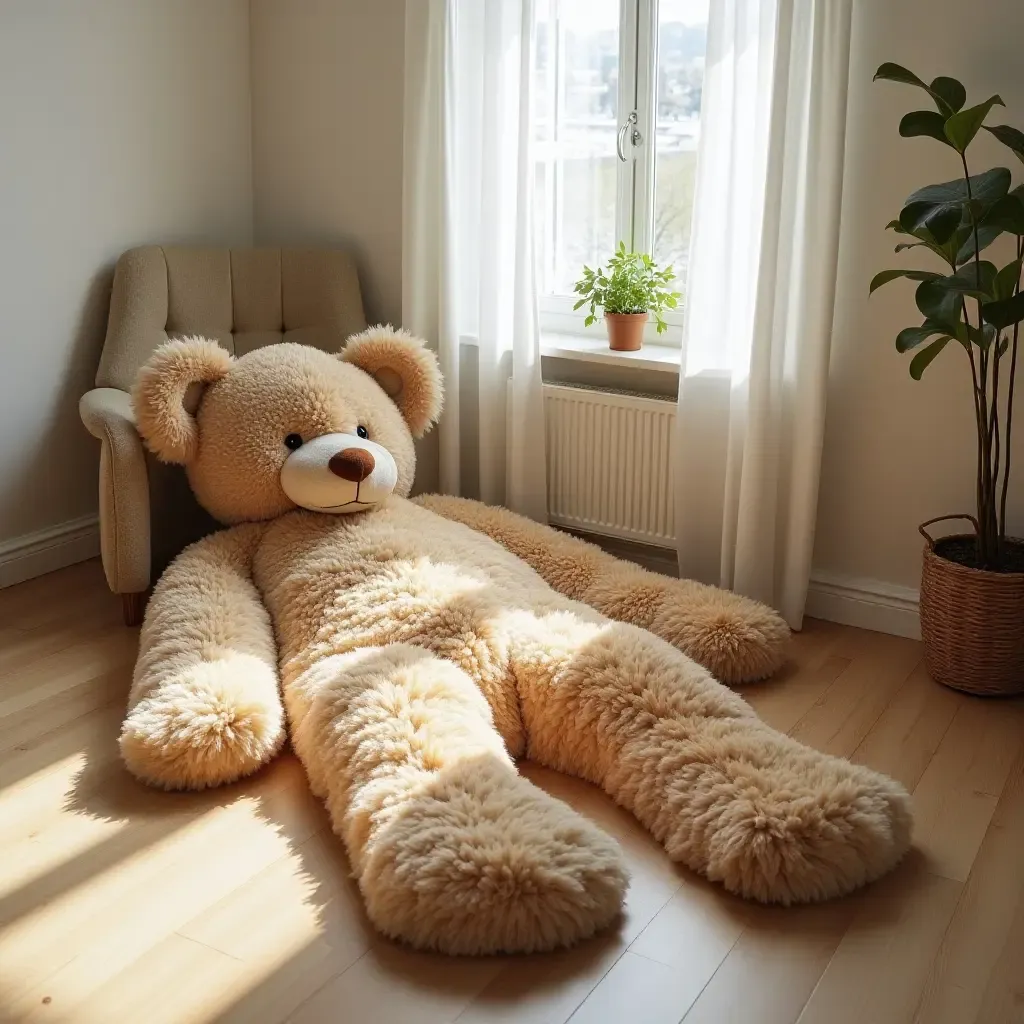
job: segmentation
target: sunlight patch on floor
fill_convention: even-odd
[[[5,901],[16,892],[40,882],[48,875],[58,872],[63,868],[72,868],[74,863],[94,852],[127,827],[127,822],[112,822],[77,814],[69,814],[59,824],[51,826],[41,833],[33,831],[20,841],[5,845],[5,856],[0,865],[0,901]],[[0,922],[6,921],[7,917],[0,902]]]

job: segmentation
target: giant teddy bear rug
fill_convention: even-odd
[[[748,899],[787,904],[839,896],[890,870],[908,848],[910,800],[901,785],[873,771],[809,749],[763,724],[746,702],[726,687],[773,673],[785,657],[788,629],[763,605],[716,589],[652,574],[506,511],[454,498],[407,499],[414,473],[414,444],[441,412],[442,384],[435,358],[418,339],[385,327],[350,338],[340,357],[291,343],[267,347],[235,359],[212,342],[192,338],[163,345],[141,371],[133,399],[139,431],[159,459],[184,465],[197,500],[223,524],[233,524],[186,549],[163,574],[148,605],[121,746],[126,765],[140,780],[169,789],[197,789],[226,783],[258,770],[281,748],[287,733],[346,850],[372,922],[385,934],[418,947],[462,954],[545,950],[578,942],[617,919],[628,880],[618,845],[591,823],[517,774],[515,759],[528,758],[596,784],[646,826],[674,859]]]

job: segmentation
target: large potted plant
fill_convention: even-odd
[[[660,270],[650,255],[626,250],[625,243],[620,241],[618,248],[607,264],[607,274],[604,268],[592,269],[584,265],[582,278],[574,285],[574,291],[582,296],[575,304],[574,310],[590,305],[585,322],[587,327],[597,321],[597,307],[602,307],[608,331],[610,349],[618,351],[635,351],[641,348],[644,328],[650,314],[654,315],[659,335],[668,328],[662,316],[665,309],[675,309],[681,294],[669,288],[674,276],[672,265]]]
[[[935,680],[974,693],[1007,693],[1024,691],[1024,542],[1007,535],[1007,505],[1020,322],[1024,317],[1021,271],[1024,254],[1024,184],[1013,187],[1010,169],[998,166],[972,175],[966,151],[983,128],[1024,162],[1024,132],[1010,126],[984,124],[994,107],[1004,105],[998,95],[968,108],[963,84],[945,76],[927,83],[900,65],[885,63],[874,76],[923,89],[936,109],[912,110],[901,119],[899,130],[903,137],[928,136],[946,148],[962,170],[959,178],[920,189],[907,198],[899,217],[886,226],[904,238],[894,250],[924,249],[946,265],[943,269],[897,269],[881,271],[871,282],[870,291],[900,277],[917,282],[915,301],[924,321],[899,332],[895,346],[900,353],[913,352],[909,372],[916,381],[946,348],[959,354],[969,380],[977,433],[976,513],[940,516],[921,525],[926,540],[919,611],[928,669]],[[974,532],[935,539],[927,529],[942,520],[970,520]],[[1002,235],[996,250],[1014,248],[1002,266],[982,254]]]

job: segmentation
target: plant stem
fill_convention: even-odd
[[[980,272],[980,246],[977,221],[972,207],[973,196],[965,150],[960,153],[965,179],[965,183],[968,200],[968,209],[971,219],[975,253],[976,275],[976,281],[979,291],[981,283]]]
[[[1006,419],[1005,461],[1000,501],[1000,538],[1005,540],[1007,527],[1006,520],[1006,506],[1008,486],[1011,467],[1011,440],[1015,377],[1020,321],[1014,324],[1012,341]],[[1017,245],[1017,260],[1021,259],[1024,254],[1024,237],[1018,236]],[[1020,290],[1020,273],[1014,292],[1015,296]]]
[[[980,531],[981,517],[984,502],[983,494],[984,439],[985,433],[982,406],[982,398],[983,392],[979,379],[978,365],[974,355],[972,344],[968,335],[966,347],[971,367],[972,377],[972,388],[976,419],[977,447],[976,478],[976,506],[978,511],[979,531],[976,541],[976,553],[980,562],[983,557],[982,535]],[[969,316],[965,297],[961,296],[961,300],[964,323],[969,325]]]
[[[996,497],[998,486],[1000,467],[1000,434],[998,414],[1000,380],[999,376],[1000,358],[999,350],[1000,332],[996,331],[992,361],[993,365],[993,388],[989,431],[992,450],[992,485],[991,518],[992,546],[998,560],[1001,548],[999,533]],[[979,320],[980,318],[980,301],[979,303]]]
[[[980,529],[979,539],[983,565],[987,566],[991,558],[991,548],[990,523],[993,492],[992,471],[992,438],[989,428],[989,412],[988,407],[989,395],[988,369],[989,365],[988,352],[981,350],[981,370],[982,386],[980,395],[982,442],[982,500],[978,510]]]
[[[989,361],[987,349],[982,348],[980,354],[981,388],[979,394],[980,409],[981,455],[978,516],[979,526],[978,547],[982,564],[987,567],[995,561],[997,556],[998,535],[992,524],[996,520],[995,498],[996,481],[993,477],[993,435],[998,436],[996,428],[998,412],[998,340],[993,362],[994,393],[992,399],[992,414],[989,420],[988,397],[988,371]],[[977,289],[981,292],[980,245],[977,220],[973,207],[973,194],[965,150],[960,153],[963,170],[974,245],[976,281]],[[981,300],[978,298],[978,332],[982,336],[984,322],[981,313]],[[966,302],[963,315],[967,318]]]

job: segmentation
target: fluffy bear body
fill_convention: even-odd
[[[452,499],[430,498],[414,503],[395,493],[349,515],[295,510],[233,527],[194,544],[164,573],[147,613],[122,749],[130,769],[150,783],[171,787],[213,785],[257,769],[282,745],[286,729],[347,850],[373,922],[386,934],[423,947],[458,953],[541,950],[574,943],[615,920],[628,879],[615,843],[593,825],[519,776],[514,761],[523,756],[591,781],[636,815],[674,858],[748,898],[786,903],[827,898],[853,889],[891,868],[909,845],[909,802],[902,787],[879,774],[806,748],[762,724],[748,705],[684,650],[727,673],[762,675],[777,665],[786,627],[765,608],[710,588],[654,576],[501,510]],[[338,399],[353,385],[350,366],[332,393],[330,366],[322,356],[325,382],[315,382],[320,436],[356,437]],[[245,468],[244,500],[275,508],[289,499],[260,485],[261,460]],[[260,374],[259,400],[275,404],[265,363],[246,357],[216,374],[241,374],[247,358]],[[270,434],[259,437],[258,459],[282,462]],[[382,400],[367,377],[363,421]],[[297,364],[308,378],[310,356],[281,365],[279,378]],[[207,443],[200,407],[197,460]],[[404,448],[398,473],[410,477]],[[274,436],[296,425],[280,420]],[[256,406],[250,423],[267,418]]]

